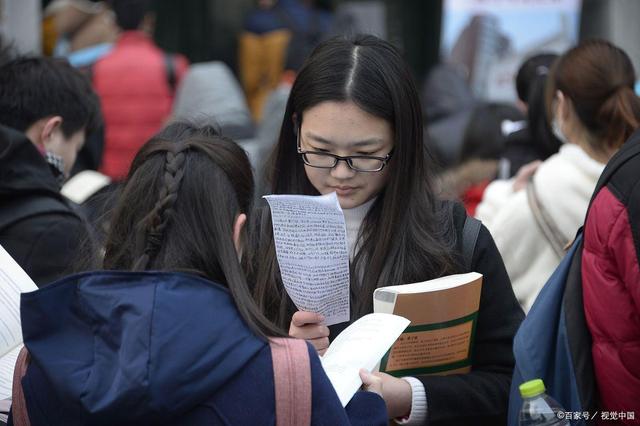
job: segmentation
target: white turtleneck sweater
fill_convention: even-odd
[[[356,246],[359,233],[364,218],[377,198],[375,197],[361,205],[350,209],[343,209],[345,221],[350,260],[353,260],[360,246]]]
[[[353,260],[359,248],[360,242],[358,238],[362,222],[377,198],[375,197],[361,205],[350,209],[343,209],[345,221],[350,260]],[[426,418],[427,410],[426,392],[422,383],[418,379],[411,377],[403,377],[411,386],[412,390],[412,406],[410,416],[402,420],[397,420],[397,423],[404,425],[415,425],[422,424]]]

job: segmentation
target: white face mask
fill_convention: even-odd
[[[552,118],[551,127],[552,132],[557,139],[563,144],[565,144],[569,143],[569,142],[562,130],[561,124],[560,120],[556,117]]]

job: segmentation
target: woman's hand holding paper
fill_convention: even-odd
[[[301,311],[297,311],[293,316],[290,324],[289,335],[293,337],[306,340],[313,345],[321,356],[324,354],[329,346],[329,330],[327,326],[323,324],[325,320],[324,316],[318,313]]]

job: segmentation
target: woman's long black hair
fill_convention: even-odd
[[[137,271],[152,270],[191,272],[226,286],[243,318],[253,332],[262,337],[281,335],[277,328],[264,317],[253,300],[240,264],[232,236],[234,223],[239,214],[250,212],[254,186],[250,163],[244,151],[234,142],[221,136],[211,127],[198,128],[185,123],[173,123],[146,143],[136,155],[113,214],[105,246],[104,269]]]
[[[352,263],[352,299],[353,319],[372,311],[372,294],[376,287],[426,280],[457,271],[458,260],[454,254],[455,240],[452,230],[452,213],[433,194],[431,166],[423,144],[422,114],[417,91],[409,70],[398,51],[390,44],[374,36],[359,35],[351,38],[336,37],[320,44],[306,61],[294,82],[286,108],[279,139],[267,164],[267,179],[273,194],[319,194],[306,177],[303,163],[296,151],[295,120],[304,120],[305,110],[326,101],[351,101],[365,111],[390,122],[394,133],[394,155],[389,164],[389,180],[365,218],[360,233],[360,248]],[[283,290],[275,252],[270,221],[267,211],[260,222],[253,273],[255,284],[254,295],[262,310],[281,327],[288,326],[291,304]]]

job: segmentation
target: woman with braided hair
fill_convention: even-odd
[[[135,158],[113,214],[100,271],[72,275],[24,297],[21,305],[24,341],[32,359],[22,382],[31,425],[162,424],[180,425],[279,424],[288,418],[276,418],[276,391],[268,336],[282,335],[257,309],[246,284],[239,260],[242,255],[243,228],[253,195],[253,179],[248,159],[242,148],[212,130],[175,122],[145,144]],[[362,372],[368,391],[358,392],[345,411],[324,372],[314,349],[307,344],[300,353],[309,355],[310,391],[307,414],[311,424],[386,424],[386,412],[379,379]],[[298,406],[289,403],[294,418],[298,418]]]

